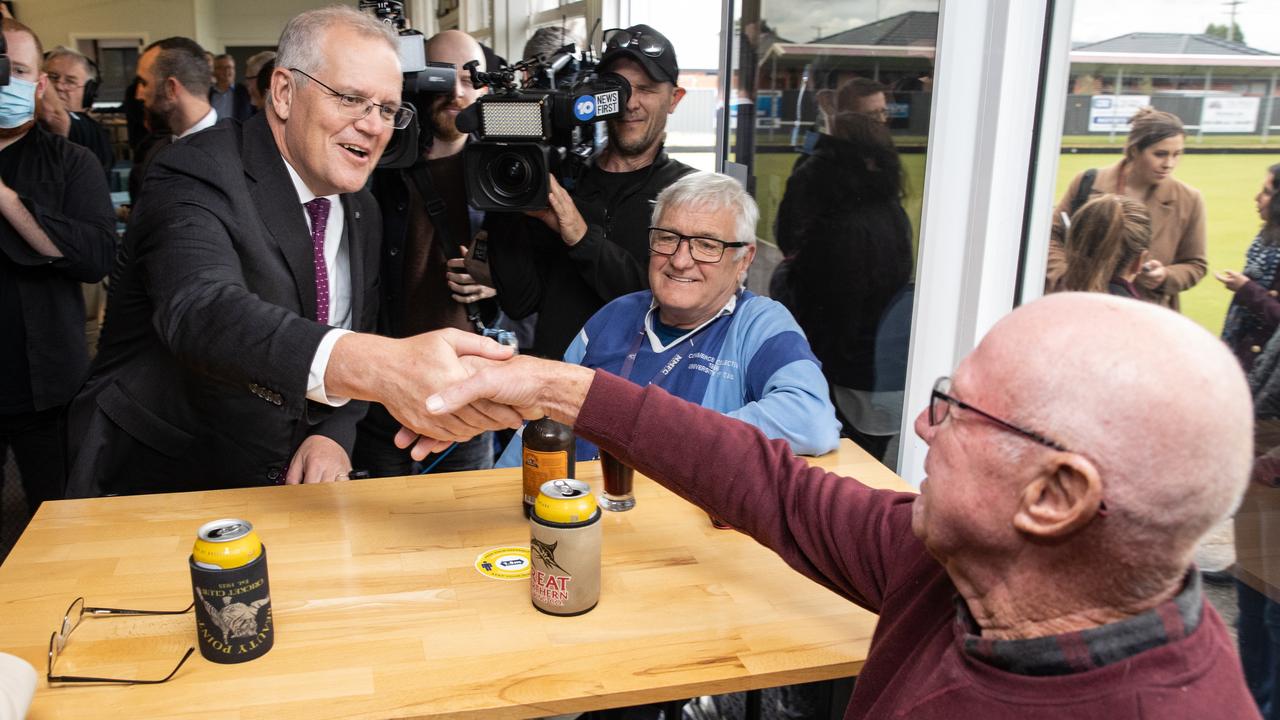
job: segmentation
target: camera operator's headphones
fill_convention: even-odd
[[[83,105],[86,110],[91,110],[95,99],[101,84],[99,79],[100,75],[98,65],[91,58],[84,56],[85,61],[91,70],[90,76],[85,82],[83,89]]]

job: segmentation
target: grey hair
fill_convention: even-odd
[[[275,59],[278,54],[274,51],[266,50],[268,51],[262,51],[251,56],[245,61],[245,78],[253,78],[257,76],[263,66],[268,62]]]
[[[651,221],[656,225],[668,209],[679,207],[691,207],[703,209],[728,209],[734,213],[735,225],[735,240],[755,246],[756,240],[755,232],[759,216],[757,203],[741,184],[729,176],[717,172],[690,172],[666,188],[657,196]],[[735,259],[740,258],[748,249],[744,247],[738,249]]]
[[[581,40],[564,28],[559,26],[546,26],[537,29],[527,41],[523,49],[523,60],[539,55],[549,57],[562,47],[571,43],[575,45],[575,51],[580,52],[585,49]]]
[[[69,57],[74,59],[80,63],[84,69],[89,79],[95,80],[99,79],[97,70],[88,57],[74,49],[60,45],[49,51],[44,61],[46,63],[60,57]]]
[[[355,31],[363,37],[384,40],[391,49],[398,54],[399,45],[396,33],[390,25],[379,21],[371,15],[344,5],[333,5],[303,12],[289,19],[278,41],[276,68],[297,68],[309,74],[324,70],[325,50],[324,35],[332,28],[342,26]],[[307,78],[297,77],[300,82],[305,83]]]

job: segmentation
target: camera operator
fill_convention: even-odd
[[[422,132],[431,134],[431,143],[425,154],[427,172],[442,204],[449,238],[442,238],[422,198],[399,169],[380,169],[374,173],[372,191],[383,213],[382,291],[379,333],[393,337],[404,337],[448,327],[474,331],[466,306],[480,302],[481,317],[487,321],[497,314],[494,289],[475,280],[457,253],[446,252],[445,243],[452,243],[463,256],[480,226],[481,214],[468,209],[463,178],[463,151],[468,139],[456,129],[455,117],[486,91],[474,88],[464,73],[459,73],[454,89],[431,96],[430,112],[424,112]],[[353,464],[375,476],[405,475],[412,472],[412,458],[394,445],[393,438],[400,426],[381,405],[374,404],[359,428]],[[434,473],[491,468],[494,454],[491,433],[485,433],[453,447],[447,456],[428,458],[425,463]],[[467,33],[447,29],[427,41],[426,58],[432,62],[452,63],[458,68],[475,59],[484,67],[483,48]],[[468,263],[477,272],[484,271],[484,264]]]
[[[41,70],[41,42],[27,26],[5,17],[2,28],[12,66],[10,80],[0,93],[0,339],[0,459],[12,446],[31,512],[44,500],[62,498],[66,476],[65,407],[84,380],[90,363],[84,335],[85,307],[81,284],[98,282],[109,272],[115,253],[115,221],[103,169],[88,150],[36,125],[37,107],[48,82]]]
[[[647,288],[649,215],[658,192],[694,169],[667,157],[663,150],[667,116],[674,111],[686,91],[678,86],[678,69],[675,50],[663,35],[645,24],[606,33],[606,49],[598,70],[623,75],[633,87],[623,117],[608,122],[609,144],[574,183],[570,193],[552,177],[549,208],[529,214],[543,222],[493,219],[489,240],[489,260],[500,306],[514,320],[538,313],[533,354],[559,359],[585,321],[611,299]]]

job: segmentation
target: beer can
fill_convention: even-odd
[[[197,624],[197,643],[203,656],[210,661],[226,664],[244,662],[265,654],[273,646],[274,634],[267,569],[267,551],[250,523],[244,520],[227,518],[206,523],[199,528],[192,554],[189,559]]]
[[[601,552],[601,512],[586,482],[568,479],[559,479],[544,483],[541,487],[530,518],[531,537],[530,544],[532,568],[530,576],[531,599],[535,608],[548,614],[564,616],[580,615],[593,609],[598,603],[600,588]]]

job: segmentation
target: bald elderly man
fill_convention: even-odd
[[[1097,294],[1062,294],[1026,305],[1000,321],[948,379],[938,380],[930,406],[916,418],[916,431],[930,446],[920,495],[875,490],[816,468],[746,424],[599,371],[522,357],[427,399],[429,409],[443,413],[481,397],[518,408],[528,417],[549,415],[773,550],[798,571],[881,617],[845,718],[909,717],[918,720],[964,718],[1258,718],[1226,628],[1204,597],[1191,558],[1198,539],[1236,508],[1250,475],[1252,426],[1249,390],[1231,353],[1215,338],[1166,308]]]

